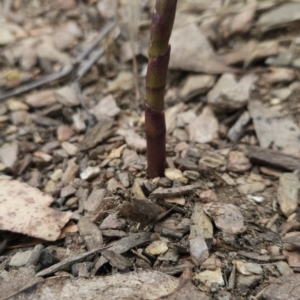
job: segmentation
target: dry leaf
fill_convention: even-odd
[[[53,198],[43,193],[39,190],[19,181],[11,180],[13,181],[2,180],[0,183],[0,230],[5,230],[24,234],[50,241],[56,241],[60,235],[62,227],[68,222],[72,215],[72,212],[60,212],[48,207],[53,202]]]

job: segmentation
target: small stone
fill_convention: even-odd
[[[2,25],[4,24],[1,24],[0,31],[0,45],[3,46],[10,44],[16,41],[16,37],[12,34],[13,33]]]
[[[276,263],[277,269],[278,267],[278,271],[282,274],[280,275],[289,275],[294,274],[294,272],[287,263],[283,261],[280,261]]]
[[[61,197],[63,198],[68,197],[75,194],[76,190],[72,185],[68,185],[66,186],[61,189],[60,196]]]
[[[110,94],[108,94],[105,98],[101,99],[97,105],[91,110],[91,113],[94,114],[97,120],[102,118],[103,114],[108,116],[110,117],[114,117],[120,113],[120,108],[117,106],[115,98]]]
[[[250,74],[243,76],[238,82],[235,75],[227,73],[222,75],[211,91],[207,94],[208,103],[213,106],[215,110],[234,110],[239,109],[245,106],[250,98],[251,88],[257,78],[254,74]]]
[[[222,274],[221,268],[219,267],[217,267],[215,271],[208,270],[202,271],[204,272],[197,273],[193,276],[193,280],[199,280],[204,284],[208,286],[211,286],[212,283],[216,283],[221,286],[225,285],[224,280]]]
[[[279,89],[273,89],[271,93],[271,95],[277,98],[282,101],[286,100],[291,96],[292,92],[289,88],[283,88]]]
[[[183,172],[183,176],[191,180],[195,180],[199,179],[200,175],[199,172],[190,170],[187,170]]]
[[[102,222],[100,226],[101,231],[102,230],[111,229],[121,229],[125,224],[125,220],[119,218],[117,213],[115,213],[107,216]]]
[[[157,183],[157,187],[167,188],[172,187],[172,181],[165,177],[161,177]]]
[[[242,275],[238,275],[236,284],[236,288],[243,292],[248,292],[250,288],[254,288],[259,282],[262,278],[262,276],[258,275],[252,275],[248,276]]]
[[[281,210],[286,217],[290,216],[291,214],[295,212],[298,206],[298,191],[300,187],[300,183],[298,178],[295,174],[291,173],[283,173],[280,178],[279,181],[279,185],[278,189],[277,198]]]
[[[40,266],[41,264],[42,269],[47,268],[61,261],[58,258],[52,254],[46,249],[44,249],[41,254],[39,261]]]
[[[52,160],[52,156],[44,152],[40,151],[37,151],[33,153],[33,156],[45,162],[50,162]]]
[[[236,261],[235,263],[238,271],[242,274],[245,275],[252,275],[254,274],[261,275],[263,271],[262,268],[259,264],[250,262],[251,263],[247,263],[242,261]]]
[[[20,111],[14,111],[12,112],[10,117],[12,124],[18,126],[18,125],[29,124],[31,121],[31,117],[29,113],[27,111],[23,110],[18,110]]]
[[[134,182],[132,189],[132,194],[138,199],[146,199],[146,197],[137,179]]]
[[[62,141],[66,141],[68,140],[72,137],[74,133],[72,129],[70,129],[72,128],[66,125],[62,125],[58,127],[57,132],[57,138],[58,140],[64,142]]]
[[[205,213],[212,217],[214,221],[216,226],[221,230],[228,233],[237,234],[244,232],[247,229],[244,225],[244,218],[239,208],[232,204],[227,204],[221,203],[211,202],[204,205],[204,209]]]
[[[194,111],[193,110],[189,110],[178,114],[177,117],[177,126],[181,126],[184,127],[194,121],[197,117]]]
[[[11,99],[6,102],[6,107],[7,105],[8,110],[12,111],[23,110],[27,110],[29,109],[28,105],[27,105],[24,103],[20,101],[13,99]]]
[[[222,174],[221,178],[229,185],[233,186],[236,185],[235,180],[226,173]]]
[[[80,174],[80,178],[84,180],[88,180],[93,178],[100,174],[100,168],[98,167],[93,167],[89,166]]]
[[[130,186],[129,177],[127,172],[120,172],[122,173],[118,174],[120,180],[122,184],[125,188],[128,188]]]
[[[171,180],[172,180],[172,181],[181,179],[183,177],[183,173],[178,169],[172,168],[166,168],[165,171],[165,177],[166,177]]]
[[[74,130],[77,132],[81,132],[86,130],[86,125],[82,116],[80,113],[76,113],[78,114],[74,114],[72,117],[73,122],[74,126]]]
[[[188,141],[188,135],[186,131],[178,128],[176,128],[173,132],[173,137],[174,137],[180,141]]]
[[[198,261],[202,261],[208,258],[209,256],[208,248],[206,243],[203,237],[199,235],[199,236],[196,237],[189,240],[189,251],[192,256]]]
[[[76,45],[77,41],[77,39],[72,35],[64,30],[58,30],[54,35],[54,43],[57,49],[61,50],[65,50],[70,48]]]
[[[123,165],[124,167],[128,167],[133,165],[136,164],[139,158],[139,157],[136,151],[134,150],[125,149],[122,156],[123,161]]]
[[[33,251],[34,250],[26,250],[28,251],[18,252],[10,259],[9,266],[14,267],[20,267],[26,265]]]
[[[129,136],[125,138],[126,142],[126,143],[128,146],[130,148],[139,152],[145,152],[146,150],[146,139],[143,138],[139,136],[135,136],[133,137]]]
[[[208,106],[204,108],[202,112],[187,128],[189,135],[189,139],[191,142],[206,143],[210,142],[215,139],[218,138],[218,128],[219,126],[218,121],[215,116],[211,109]]]
[[[212,75],[189,75],[187,79],[185,80],[184,84],[180,90],[179,94],[183,101],[187,101],[196,96],[200,94],[206,93],[210,88],[214,85],[216,77]]]
[[[240,193],[245,195],[254,194],[258,192],[262,192],[265,188],[265,184],[261,182],[253,182],[251,183],[246,183],[238,186],[238,188],[237,188]]]
[[[133,76],[132,72],[128,72],[122,71],[123,72],[119,72],[117,77],[112,81],[108,84],[107,92],[113,92],[118,90],[129,91],[132,89],[133,85]]]
[[[78,148],[74,145],[68,142],[63,142],[62,144],[62,148],[66,151],[68,155],[73,156],[77,154],[78,150]]]
[[[56,188],[56,182],[55,182],[51,180],[50,180],[45,184],[44,191],[45,193],[51,195],[52,195]]]
[[[68,207],[73,208],[78,206],[78,198],[76,197],[72,197],[70,198],[66,201],[65,206]]]
[[[13,143],[15,144],[4,144],[0,149],[0,159],[4,164],[5,165],[10,168],[13,166],[17,159],[18,155],[18,150],[19,148],[17,143]]]
[[[71,107],[79,105],[80,103],[77,92],[76,91],[72,86],[65,86],[61,88],[56,90],[54,94],[56,100],[62,104],[66,106]]]
[[[227,170],[234,172],[244,172],[250,169],[251,168],[251,164],[249,160],[242,152],[236,151],[231,151],[228,156],[227,166],[226,164],[226,166]]]
[[[102,18],[107,19],[113,18],[116,15],[117,11],[117,1],[115,0],[101,0],[103,1],[98,1],[97,5],[97,9]]]
[[[217,197],[214,191],[212,190],[207,190],[203,192],[199,195],[199,197],[201,201],[202,202],[206,203],[210,202],[217,201]]]
[[[150,254],[153,255],[160,255],[166,253],[168,251],[168,247],[166,242],[159,240],[153,242],[145,248],[145,251]]]
[[[52,90],[45,90],[43,91],[39,91],[35,93],[28,95],[25,100],[28,105],[36,108],[37,107],[42,107],[51,105],[57,102],[54,96],[54,91]]]

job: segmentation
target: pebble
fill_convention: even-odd
[[[261,182],[253,182],[251,183],[246,183],[238,186],[238,188],[237,188],[239,192],[245,195],[254,194],[258,192],[262,192],[265,188],[265,184]]]
[[[120,180],[122,184],[125,188],[128,188],[130,186],[129,177],[127,172],[122,172],[118,174]]]
[[[68,155],[72,156],[76,155],[78,151],[78,147],[75,146],[75,145],[68,142],[63,142],[62,144],[62,148],[66,151]]]
[[[236,267],[239,272],[240,273],[244,275],[252,275],[254,274],[261,275],[263,271],[262,267],[259,264],[250,262],[249,263],[241,261],[235,261]]]
[[[226,164],[227,171],[228,170],[234,172],[244,172],[250,169],[252,165],[251,164],[249,160],[242,152],[236,151],[231,151],[228,156],[227,166]]]
[[[96,176],[100,174],[100,168],[98,167],[93,167],[89,166],[80,174],[80,178],[84,180],[88,180],[95,177]]]
[[[203,110],[201,114],[192,122],[187,126],[187,130],[189,135],[189,140],[192,142],[204,143],[208,143],[217,138],[218,138],[218,132],[219,126],[218,121],[211,109],[207,105]]]
[[[49,106],[57,102],[54,96],[54,91],[52,90],[45,90],[43,91],[39,91],[31,94],[27,96],[25,100],[28,105],[33,107],[36,108],[40,107]]]
[[[14,144],[4,144],[0,149],[0,159],[4,165],[5,165],[10,168],[13,166],[16,161],[17,160],[19,147],[17,143],[12,143]]]
[[[191,180],[195,180],[199,179],[200,175],[199,172],[190,170],[187,170],[183,172],[183,176]]]
[[[166,168],[165,171],[165,177],[173,181],[176,180],[178,180],[182,178],[183,177],[183,173],[178,169],[174,168]]]
[[[214,191],[212,190],[207,190],[203,192],[199,195],[199,197],[201,201],[202,202],[206,203],[210,202],[217,201],[217,197]]]
[[[236,288],[240,290],[242,292],[248,292],[250,288],[254,288],[259,282],[262,278],[262,276],[258,275],[251,275],[247,276],[243,275],[238,275],[237,278],[236,284]]]
[[[16,37],[12,34],[12,32],[3,26],[3,23],[0,28],[0,45],[3,46],[9,44],[10,44],[16,41]]]
[[[187,132],[185,130],[178,128],[176,128],[173,132],[173,137],[174,137],[180,141],[188,141],[189,138]]]
[[[198,280],[202,282],[204,284],[208,286],[209,286],[213,283],[217,283],[218,285],[223,286],[225,283],[222,274],[221,268],[219,267],[218,267],[214,270],[206,270],[202,272],[198,273],[197,273],[193,276],[193,280]]]
[[[207,259],[209,256],[208,248],[206,243],[203,237],[199,235],[195,237],[190,239],[189,242],[189,251],[190,253],[198,262]]]
[[[99,102],[91,111],[92,114],[94,114],[97,120],[103,118],[103,114],[109,116],[109,117],[113,117],[117,116],[120,112],[121,111],[119,107],[117,105],[115,98],[110,94],[109,94],[102,99]]]
[[[253,74],[244,75],[238,82],[235,75],[230,73],[227,73],[222,75],[218,81],[207,95],[207,99],[209,104],[213,106],[216,110],[224,109],[229,110],[234,110],[239,109],[245,106],[250,98],[251,88],[257,77]]]
[[[75,113],[77,114],[72,115],[73,125],[75,131],[78,132],[82,132],[86,130],[86,125],[82,116],[80,113]]]
[[[294,274],[294,272],[290,267],[285,261],[280,261],[276,263],[277,268],[281,275],[289,275]]]
[[[11,259],[9,263],[9,266],[14,267],[20,267],[26,265],[33,251],[34,250],[26,250],[28,251],[17,252]]]
[[[277,200],[280,206],[280,208],[283,213],[286,217],[288,217],[293,213],[295,212],[298,206],[298,191],[300,187],[300,183],[298,178],[295,174],[291,173],[283,173],[279,179],[279,185],[277,195]]]
[[[68,185],[66,186],[61,189],[60,196],[61,197],[63,198],[68,197],[75,194],[76,190],[72,185]]]
[[[185,81],[181,89],[180,88],[179,96],[184,100],[182,101],[187,101],[196,96],[200,94],[206,93],[210,88],[214,85],[216,77],[212,75],[189,75],[187,79]]]
[[[20,126],[18,125],[29,124],[31,121],[31,117],[29,113],[27,111],[23,110],[19,110],[17,111],[13,111],[10,116],[10,119],[13,125]]]
[[[146,252],[152,255],[160,255],[166,253],[168,251],[168,247],[166,242],[159,240],[153,242],[145,248],[145,252]]]
[[[73,135],[74,133],[70,126],[64,125],[62,125],[58,127],[57,132],[57,139],[62,142],[65,141],[69,140]]]
[[[221,178],[229,185],[233,186],[236,185],[235,180],[226,173],[222,174]]]
[[[27,110],[29,109],[28,105],[27,105],[24,103],[20,101],[13,99],[9,99],[6,103],[6,105],[8,109],[8,110],[12,111],[23,110]]]
[[[80,103],[77,92],[74,87],[68,85],[56,90],[54,94],[55,99],[62,104],[66,106],[71,107],[79,105]]]
[[[282,101],[286,100],[291,96],[292,92],[289,88],[283,88],[279,89],[273,89],[271,93],[271,95],[277,98]]]

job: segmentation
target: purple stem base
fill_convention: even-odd
[[[158,111],[153,109],[149,107],[145,101],[144,105],[145,109],[145,130],[147,145],[147,155],[148,169],[147,171],[150,178],[160,177],[164,176],[164,172],[166,159],[166,131],[165,116],[164,111]]]

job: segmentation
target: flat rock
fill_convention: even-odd
[[[218,138],[218,132],[219,126],[218,121],[215,116],[211,109],[209,107],[205,107],[202,112],[187,128],[189,134],[189,138],[191,142],[206,143],[210,142],[215,139]]]
[[[204,209],[205,213],[212,217],[214,221],[216,226],[221,230],[228,233],[237,234],[244,232],[246,228],[244,225],[244,218],[238,207],[232,204],[227,204],[211,202],[204,205]]]
[[[262,276],[258,275],[251,275],[247,276],[243,275],[238,275],[237,277],[236,288],[243,292],[248,292],[250,288],[254,288],[259,282],[262,278]]]
[[[0,159],[4,164],[6,166],[10,168],[13,166],[17,159],[18,155],[18,150],[19,148],[17,143],[12,143],[14,144],[4,144],[0,149]]]
[[[299,138],[300,134],[300,130],[297,124],[293,121],[291,117],[287,117],[284,115],[269,108],[258,101],[251,101],[248,106],[249,112],[253,120],[256,133],[261,147],[266,149],[271,147],[274,150],[279,150],[287,154],[295,156],[300,157],[300,142]]]
[[[195,237],[200,236],[206,239],[212,239],[213,235],[213,227],[212,223],[210,219],[205,213],[202,207],[201,203],[196,202],[193,211],[191,218],[191,221],[189,239],[197,238]]]
[[[203,94],[207,92],[214,84],[216,77],[212,75],[189,75],[187,79],[185,81],[182,87],[179,92],[179,95],[183,101],[187,101],[192,98],[200,94]]]
[[[233,70],[226,66],[218,56],[214,53],[213,49],[210,44],[206,38],[197,27],[193,22],[188,25],[179,27],[173,30],[170,40],[170,44],[172,45],[172,53],[170,60],[169,67],[172,69],[177,69],[186,71],[199,72],[209,74],[219,74],[225,72],[229,72]]]
[[[280,208],[283,213],[286,217],[290,216],[291,214],[295,212],[298,206],[298,191],[300,187],[300,183],[298,178],[295,174],[291,173],[284,173],[280,176],[279,180],[279,184],[277,196],[277,200],[280,206]]]
[[[64,142],[62,141],[66,141],[68,140],[73,136],[74,132],[71,128],[72,127],[70,127],[66,125],[62,125],[58,127],[57,132],[57,138],[58,140]]]
[[[224,110],[236,110],[246,106],[250,98],[250,94],[251,88],[254,83],[256,79],[255,75],[251,74],[246,75],[242,77],[238,82],[234,74],[229,73],[221,76],[221,77],[215,85],[213,89],[207,94],[208,103],[217,111]]]
[[[25,251],[17,252],[11,259],[9,263],[9,266],[14,267],[20,267],[26,265],[33,251],[34,250],[29,250]]]
[[[54,96],[54,90],[42,90],[44,91],[39,91],[28,95],[25,100],[28,105],[35,108],[38,107],[50,106],[51,105],[57,102],[56,98]]]
[[[56,90],[54,95],[57,101],[66,106],[67,106],[71,107],[79,105],[80,103],[77,93],[74,87],[70,86],[65,86],[61,88]]]
[[[276,279],[276,281],[269,285],[262,293],[263,299],[268,300],[297,300],[299,299],[300,289],[300,274],[294,274],[290,275],[287,275],[279,277],[281,278]]]
[[[290,232],[286,234],[282,239],[282,240],[284,243],[288,243],[296,246],[300,248],[300,232]]]
[[[159,240],[153,242],[145,248],[145,251],[150,254],[155,255],[160,255],[166,253],[168,251],[168,247],[166,242]]]
[[[80,174],[80,178],[84,180],[88,180],[95,177],[96,176],[100,174],[100,168],[98,166],[92,167],[93,166],[89,166],[81,173]]]
[[[218,285],[223,286],[225,283],[222,274],[221,268],[219,267],[216,268],[216,269],[212,271],[210,270],[206,270],[202,272],[198,273],[196,273],[193,277],[194,280],[198,280],[202,282],[204,284],[209,286],[213,283],[217,283]]]
[[[258,275],[262,275],[263,270],[261,266],[260,265],[256,263],[240,261],[235,261],[236,267],[239,273],[243,275],[252,275],[256,274]]]
[[[115,98],[110,94],[109,94],[102,99],[99,102],[91,111],[92,115],[93,113],[98,121],[99,118],[99,114],[101,119],[102,115],[106,115],[110,117],[114,117],[120,113],[120,108],[117,106]]]
[[[189,251],[192,256],[198,261],[202,261],[208,258],[209,256],[208,248],[206,243],[203,237],[199,235],[189,240]]]
[[[252,165],[251,164],[249,160],[244,154],[243,152],[235,151],[231,151],[228,156],[228,158],[226,166],[227,170],[234,172],[244,172],[250,169]]]

